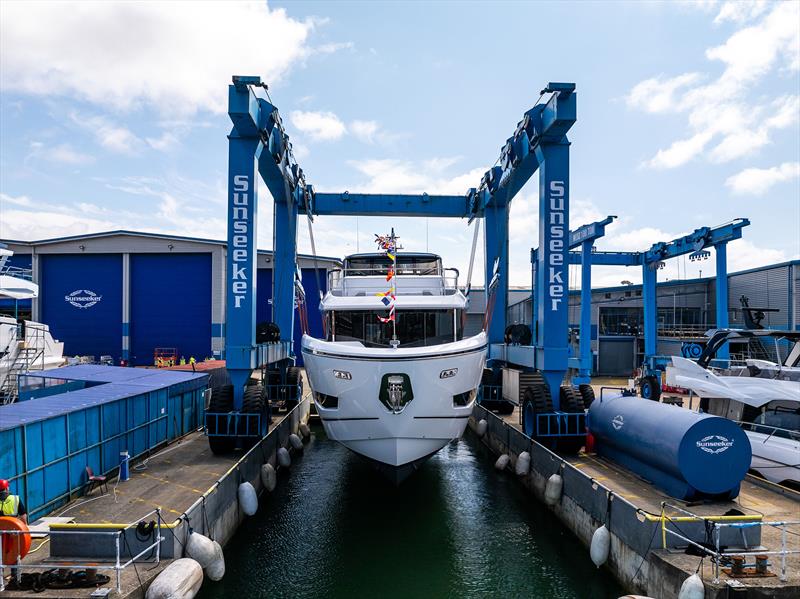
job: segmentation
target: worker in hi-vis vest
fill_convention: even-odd
[[[4,479],[0,479],[0,515],[15,517],[27,524],[28,520],[26,509],[20,497],[16,495],[11,495],[9,491],[9,482]]]

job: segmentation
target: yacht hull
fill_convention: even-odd
[[[352,344],[321,341],[307,336],[303,338],[302,349],[306,371],[318,413],[328,436],[357,453],[380,464],[382,470],[398,481],[414,471],[420,463],[463,434],[470,416],[485,363],[487,347],[485,333],[461,341],[437,346],[418,348],[374,349]],[[411,400],[399,407],[386,404],[386,377],[405,375]],[[331,408],[331,398],[336,398],[339,406]]]

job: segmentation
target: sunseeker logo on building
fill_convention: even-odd
[[[718,435],[710,435],[712,436],[707,436],[696,442],[697,447],[708,453],[715,454],[721,453],[733,446],[734,441]]]
[[[83,289],[84,290],[79,289],[65,296],[65,301],[77,308],[82,309],[90,308],[102,300],[102,295],[99,295],[92,291]]]

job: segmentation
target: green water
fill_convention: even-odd
[[[258,514],[245,522],[225,550],[227,574],[219,584],[205,580],[199,598],[304,597],[348,598],[361,597],[464,597],[617,598],[624,593],[607,572],[594,568],[585,549],[546,509],[523,490],[510,473],[496,473],[490,452],[470,435],[442,449],[397,489],[357,456],[325,436],[321,428],[316,430],[302,457],[295,459],[290,472],[279,475],[279,486],[273,494],[262,499]]]

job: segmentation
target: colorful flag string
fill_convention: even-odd
[[[375,241],[381,251],[382,249],[390,261],[389,268],[386,275],[386,281],[391,283],[388,291],[376,293],[376,296],[380,297],[382,302],[389,310],[388,317],[378,316],[379,321],[383,323],[395,322],[396,315],[395,311],[396,291],[396,261],[397,239],[393,232],[389,235],[379,235],[375,234]]]

